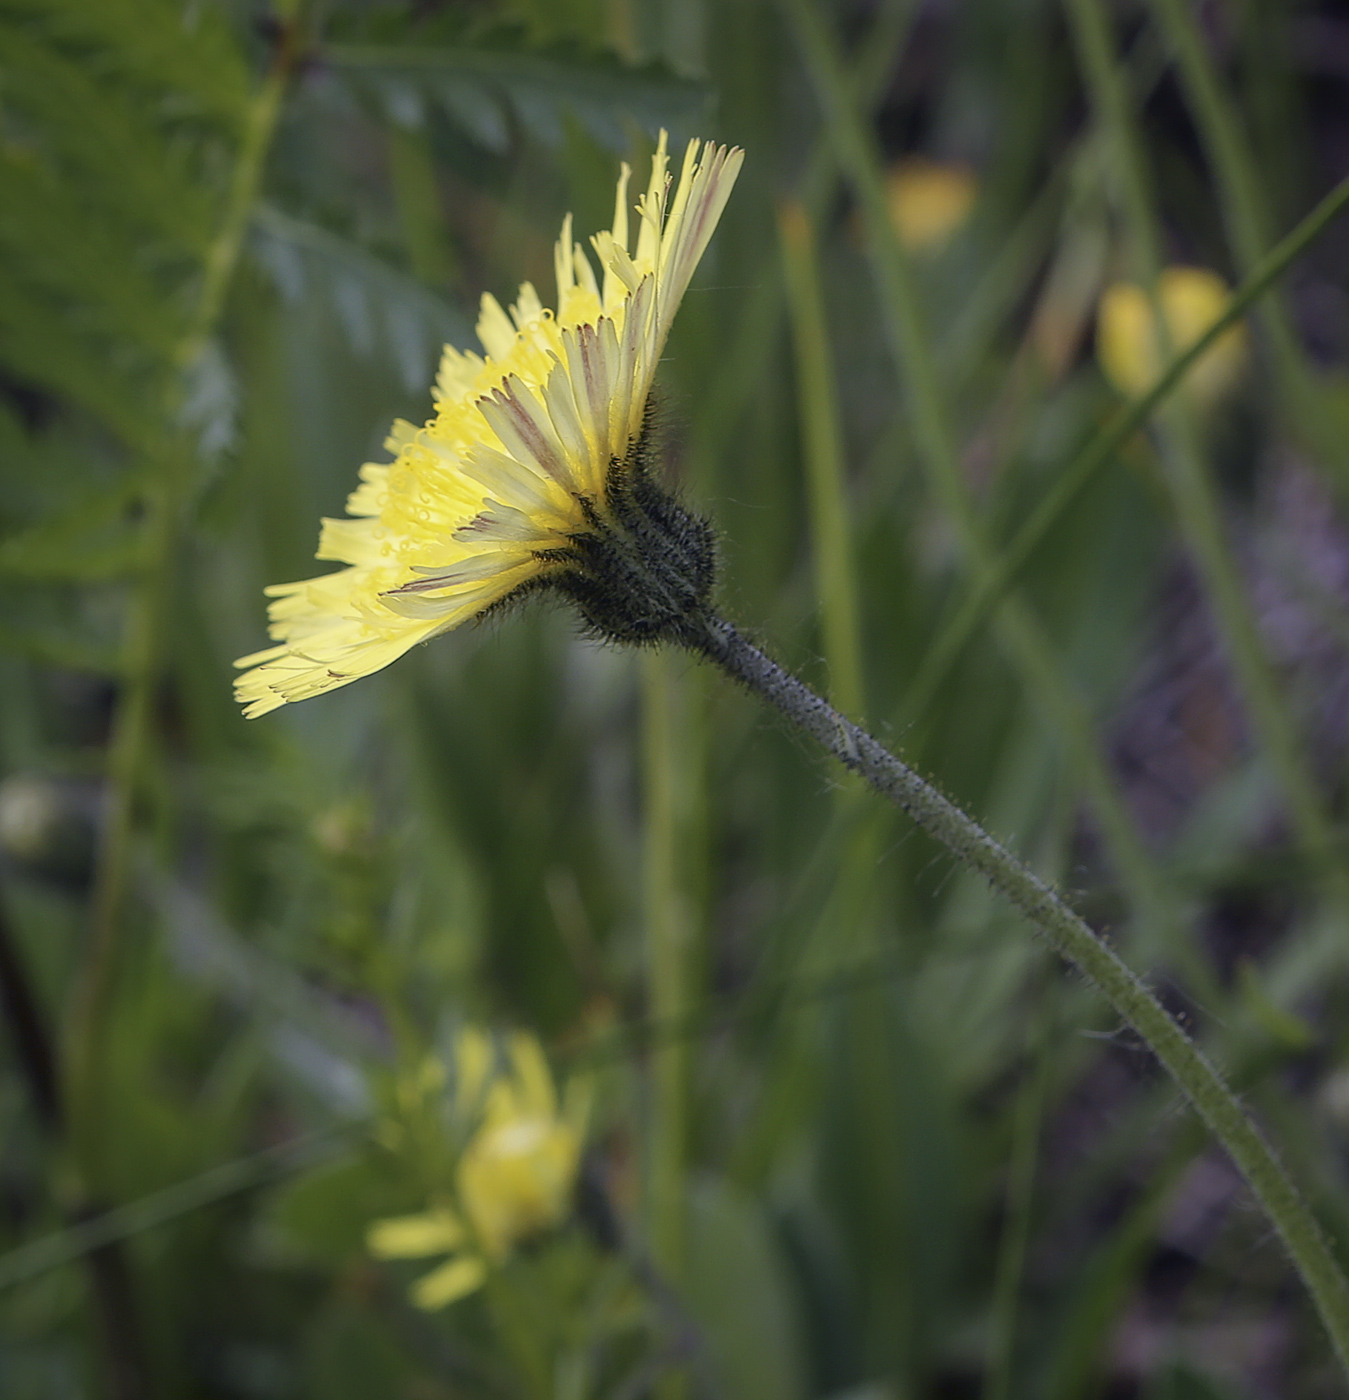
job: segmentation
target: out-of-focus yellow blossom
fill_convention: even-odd
[[[380,1258],[422,1258],[446,1253],[452,1257],[415,1283],[410,1294],[417,1305],[429,1309],[439,1308],[475,1290],[485,1281],[489,1267],[502,1263],[516,1244],[562,1222],[569,1212],[582,1150],[589,1107],[589,1086],[584,1080],[570,1082],[564,1104],[559,1104],[551,1074],[537,1039],[525,1033],[514,1034],[507,1043],[506,1064],[498,1064],[494,1045],[480,1030],[463,1031],[456,1043],[453,1118],[475,1124],[454,1170],[454,1200],[438,1201],[425,1213],[376,1221],[367,1233],[369,1251]]]
[[[385,444],[395,461],[363,466],[344,519],[324,520],[317,557],[349,566],[325,576],[267,587],[272,647],[240,659],[235,691],[248,719],[344,685],[388,665],[418,643],[475,617],[512,594],[570,578],[586,563],[584,544],[624,523],[615,497],[631,484],[654,374],[678,306],[718,223],[742,162],[743,152],[691,140],[673,194],[662,132],[646,194],[637,201],[636,248],[630,247],[627,165],[618,182],[612,228],[592,238],[600,276],[565,220],[555,254],[559,308],[545,309],[532,284],[524,284],[508,316],[491,294],[483,297],[477,332],[486,356],[446,346],[434,390],[436,413],[422,429],[398,420]]]
[[[935,162],[914,156],[901,161],[890,168],[887,178],[890,215],[902,242],[913,251],[935,250],[945,244],[966,221],[977,196],[977,182],[972,170],[962,165]]]
[[[1097,319],[1097,356],[1104,374],[1120,392],[1135,397],[1147,392],[1163,369],[1152,303],[1146,291],[1136,284],[1120,282],[1107,287],[1099,303]],[[1174,355],[1194,344],[1226,310],[1232,293],[1221,276],[1207,269],[1178,266],[1165,269],[1158,279],[1157,298],[1165,318],[1169,351]],[[1248,337],[1244,324],[1236,323],[1222,333],[1186,374],[1183,390],[1200,404],[1213,404],[1237,383],[1247,363]]]

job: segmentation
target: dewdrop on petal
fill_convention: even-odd
[[[912,157],[896,163],[887,174],[887,193],[891,219],[903,244],[914,252],[935,251],[946,244],[967,220],[977,196],[977,180],[969,168],[955,164],[933,162],[924,158]]]
[[[1150,297],[1142,287],[1122,282],[1109,286],[1100,299],[1097,316],[1097,357],[1103,372],[1119,392],[1135,398],[1147,392],[1158,378],[1164,365]],[[1174,356],[1195,343],[1227,309],[1232,293],[1220,275],[1206,269],[1176,266],[1161,272],[1156,293],[1166,324],[1169,355]],[[1186,374],[1182,388],[1193,401],[1204,406],[1216,403],[1238,383],[1248,360],[1248,338],[1245,326],[1238,322],[1223,331]]]
[[[485,354],[446,347],[435,386],[436,414],[421,428],[399,421],[385,443],[394,461],[363,466],[345,518],[324,520],[317,557],[348,566],[325,576],[268,587],[271,647],[240,659],[235,691],[249,718],[350,683],[388,665],[418,643],[468,621],[510,597],[549,586],[571,598],[593,630],[609,639],[636,642],[677,639],[682,619],[702,607],[710,593],[714,561],[710,528],[664,493],[652,471],[646,421],[651,385],[673,318],[730,196],[744,153],[709,143],[689,142],[677,184],[667,174],[666,137],[662,132],[646,192],[636,203],[636,242],[629,237],[628,166],[618,180],[613,225],[590,240],[600,272],[565,223],[554,255],[559,308],[547,309],[526,282],[508,315],[491,295],[484,296],[477,329]]]

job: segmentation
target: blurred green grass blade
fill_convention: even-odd
[[[747,399],[762,382],[771,356],[778,345],[777,335],[782,308],[782,285],[776,277],[762,277],[739,312],[735,341],[726,357],[726,372],[716,377],[693,426],[700,444],[725,442]],[[886,0],[862,46],[862,52],[851,71],[850,82],[861,105],[874,108],[893,72],[918,9],[917,0]],[[811,148],[798,196],[812,222],[818,226],[838,183],[837,161],[831,142],[822,135]]]
[[[1215,181],[1228,236],[1239,272],[1248,277],[1259,265],[1269,245],[1269,200],[1262,188],[1253,154],[1235,104],[1224,90],[1207,44],[1187,6],[1176,0],[1150,0],[1150,7],[1159,20],[1177,60],[1181,84],[1200,133]],[[1258,311],[1266,332],[1280,386],[1287,398],[1284,409],[1293,431],[1308,435],[1342,470],[1348,461],[1335,424],[1324,416],[1306,358],[1281,299],[1273,296]]]
[[[1040,1139],[1043,1132],[1052,1050],[1048,991],[1042,984],[1028,1015],[1029,1062],[1015,1103],[1011,1152],[1007,1173],[1006,1206],[997,1255],[992,1304],[991,1344],[982,1400],[1012,1400],[1018,1302],[1031,1233]]]
[[[426,132],[391,126],[388,131],[390,180],[411,268],[418,280],[440,286],[449,280],[453,260],[441,207],[434,160]]]
[[[352,1129],[346,1127],[318,1132],[213,1168],[199,1176],[34,1241],[0,1256],[0,1290],[27,1283],[42,1274],[86,1255],[252,1189],[263,1186],[332,1159],[345,1148]]]
[[[1102,1366],[1104,1349],[1126,1298],[1133,1292],[1153,1246],[1160,1218],[1171,1193],[1203,1144],[1202,1136],[1188,1123],[1163,1163],[1153,1170],[1146,1186],[1105,1240],[1096,1244],[1081,1276],[1074,1281],[1065,1315],[1058,1328],[1046,1375],[1038,1392],[1046,1400],[1078,1400],[1092,1392],[1092,1382]]]
[[[905,698],[901,713],[910,718],[926,711],[974,634],[987,622],[1002,595],[1077,498],[1179,385],[1190,368],[1227,329],[1238,322],[1349,204],[1349,181],[1347,177],[1286,235],[1236,291],[1222,315],[1185,352],[1175,355],[1147,393],[1118,408],[1077,452],[984,576],[973,580],[950,623],[945,626],[921,666]]]
[[[689,929],[691,913],[679,879],[681,844],[678,767],[692,758],[678,743],[674,659],[667,650],[657,647],[640,655],[642,714],[642,902],[646,944],[648,1002],[658,1024],[679,1025],[686,1019],[691,1001]],[[677,1283],[682,1276],[685,1236],[685,1179],[688,1127],[689,1057],[686,1038],[673,1036],[655,1049],[652,1059],[653,1087],[647,1142],[650,1228],[654,1257],[663,1273]]]
[[[798,410],[809,490],[811,546],[821,607],[821,622],[832,702],[844,713],[859,719],[865,714],[865,692],[860,648],[858,610],[841,425],[819,274],[817,247],[809,215],[801,204],[789,203],[779,209],[779,233],[797,368]]]
[[[689,1198],[687,1305],[704,1338],[710,1374],[699,1391],[727,1396],[727,1400],[804,1400],[809,1393],[807,1360],[799,1306],[778,1232],[761,1202],[743,1195],[722,1179],[706,1175],[695,1181]]]

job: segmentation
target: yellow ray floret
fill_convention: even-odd
[[[555,250],[558,311],[544,309],[534,288],[526,282],[508,315],[491,295],[484,295],[477,330],[485,356],[446,347],[433,393],[437,411],[421,430],[400,420],[385,443],[394,461],[363,466],[344,519],[324,521],[316,557],[348,565],[336,574],[267,588],[273,647],[240,659],[235,691],[249,718],[349,683],[386,666],[419,642],[464,622],[558,565],[547,557],[587,527],[582,500],[603,512],[606,479],[613,460],[623,461],[641,426],[654,372],[676,311],[722,213],[742,161],[742,152],[692,141],[671,199],[663,132],[646,194],[638,200],[636,248],[630,243],[626,165],[618,182],[613,227],[591,239],[602,274],[572,235],[569,215]]]

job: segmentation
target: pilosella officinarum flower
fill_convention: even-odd
[[[273,647],[241,659],[235,691],[249,718],[347,684],[386,666],[415,645],[524,592],[551,586],[572,599],[593,631],[619,642],[678,640],[711,594],[713,567],[711,529],[668,496],[651,474],[648,404],[654,373],[677,309],[718,222],[744,157],[742,151],[692,141],[671,198],[663,132],[646,193],[637,202],[637,248],[630,249],[627,165],[618,180],[613,227],[591,239],[602,273],[572,236],[570,215],[555,248],[558,312],[544,308],[532,284],[524,283],[509,316],[491,295],[484,296],[477,328],[486,356],[445,347],[435,388],[436,413],[422,430],[400,420],[386,443],[395,461],[363,466],[344,519],[324,520],[317,557],[349,566],[326,576],[267,588]]]

